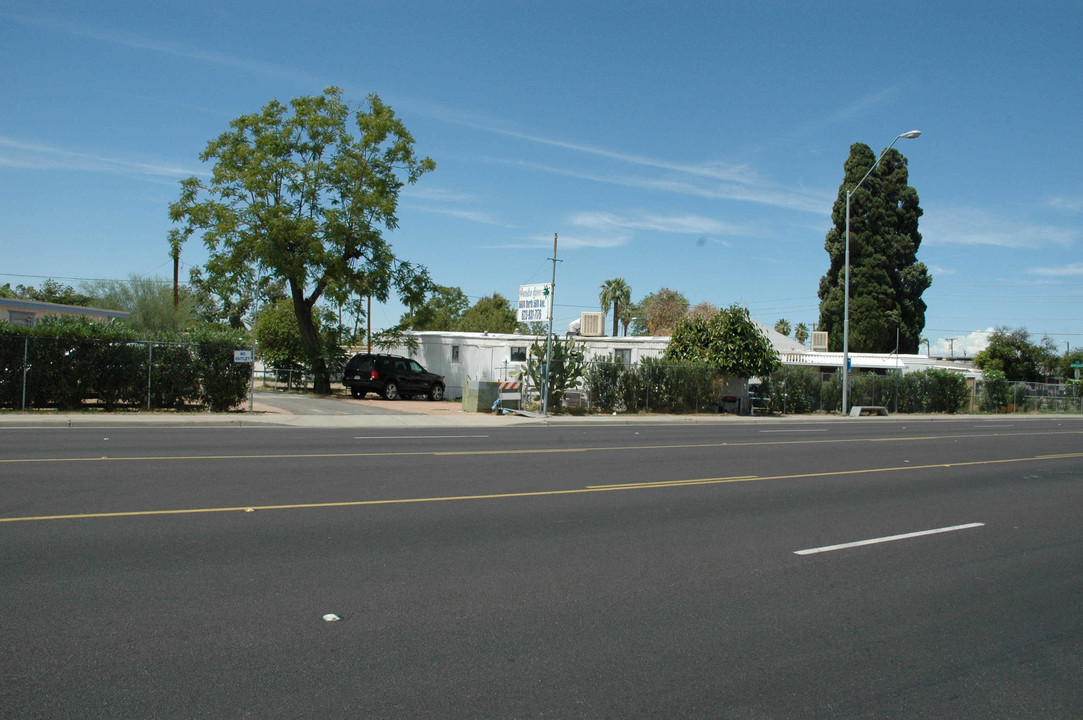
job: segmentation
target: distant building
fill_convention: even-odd
[[[15,298],[0,298],[0,318],[18,326],[32,327],[39,323],[45,316],[58,315],[84,317],[97,321],[106,322],[115,319],[127,319],[131,316],[129,312],[87,307],[67,305]]]

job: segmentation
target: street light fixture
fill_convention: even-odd
[[[899,139],[916,139],[922,134],[920,130],[912,130],[898,135],[880,155],[859,182],[846,192],[845,258],[843,352],[843,359],[842,412],[845,416],[848,412],[849,388],[849,306],[850,258],[850,208],[852,195],[863,183],[877,166],[883,157]]]

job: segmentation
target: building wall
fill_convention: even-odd
[[[410,353],[406,347],[393,348],[390,353],[413,357],[427,369],[445,377],[448,398],[461,397],[465,382],[518,380],[525,365],[525,355],[512,351],[517,349],[527,354],[532,343],[544,341],[544,337],[513,334],[476,333],[424,331],[410,333],[419,340],[418,352]],[[668,337],[578,337],[587,361],[612,358],[615,351],[627,362],[635,364],[647,357],[660,357],[668,344]],[[351,354],[365,352],[365,348],[350,348]]]
[[[419,350],[414,354],[404,347],[393,348],[390,353],[413,357],[430,371],[445,376],[448,398],[461,397],[466,382],[518,380],[526,363],[512,349],[520,349],[527,353],[534,342],[543,341],[544,337],[504,334],[423,331],[410,333],[419,340]],[[579,337],[575,339],[580,343],[587,361],[611,359],[616,355],[631,364],[637,364],[646,358],[660,358],[669,343],[669,337],[632,336],[622,337]],[[926,356],[885,354],[850,353],[853,372],[898,372],[903,374],[937,367],[974,375],[974,368],[935,362]],[[842,363],[842,353],[812,352],[793,341],[772,331],[768,335],[784,365],[813,368],[828,372],[840,370]],[[351,348],[350,354],[365,352],[365,348]],[[727,394],[740,395],[735,387],[727,389]]]
[[[56,315],[86,317],[93,320],[105,322],[114,319],[127,319],[131,314],[127,312],[43,302],[31,300],[8,298],[0,298],[0,318],[15,325],[32,327],[40,322],[45,316]]]

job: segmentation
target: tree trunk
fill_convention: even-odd
[[[310,360],[313,377],[314,393],[324,395],[331,395],[330,378],[330,372],[322,352],[322,344],[312,316],[312,307],[303,296],[303,292],[291,279],[290,284],[295,314],[302,339]]]

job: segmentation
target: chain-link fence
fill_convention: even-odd
[[[84,337],[54,337],[23,335],[1,335],[0,340],[0,408],[13,409],[51,408],[68,410],[94,406],[108,411],[119,408],[154,409],[181,409],[194,406],[220,411],[236,406],[247,397],[251,369],[249,363],[235,363],[234,350],[243,349],[230,344],[106,340]]]
[[[255,373],[255,384],[257,388],[282,390],[287,391],[302,391],[314,389],[314,378],[310,371],[303,368],[256,368]]]

